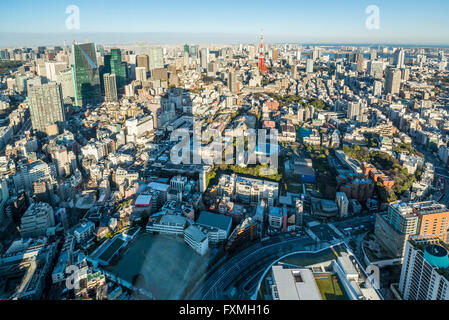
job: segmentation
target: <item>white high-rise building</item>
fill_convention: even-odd
[[[46,72],[46,76],[49,81],[55,81],[57,80],[57,76],[60,72],[65,70],[68,66],[66,62],[46,62],[45,64]]]
[[[137,81],[141,81],[142,82],[147,80],[147,76],[146,69],[145,67],[136,67],[135,69],[136,79]]]
[[[313,73],[314,65],[314,60],[312,59],[307,59],[306,69],[306,73]]]
[[[407,242],[405,252],[404,261],[402,267],[399,285],[399,290],[404,300],[449,300],[449,261],[448,252],[437,237],[433,236],[411,236]]]
[[[395,51],[394,58],[394,64],[398,69],[406,67],[405,66],[405,51],[402,49],[398,49]]]
[[[208,55],[209,57],[209,52],[208,48],[202,48],[200,52],[200,66],[202,70],[206,69],[209,61]]]
[[[381,61],[370,61],[369,64],[369,74],[371,77],[378,78],[378,79],[382,78],[384,70],[384,63]]]

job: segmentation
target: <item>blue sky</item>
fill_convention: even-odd
[[[217,38],[224,39],[227,34],[229,39],[255,39],[263,27],[267,42],[293,41],[299,42],[356,43],[438,44],[449,44],[449,0],[430,0],[426,1],[410,0],[314,0],[240,0],[210,1],[196,0],[174,0],[168,1],[138,0],[19,0],[17,1],[0,1],[0,42],[0,47],[8,42],[20,42],[30,38],[26,34],[33,34],[33,40],[38,41],[41,33],[42,39],[48,39],[43,34],[56,33],[70,34],[65,38],[76,38],[78,33],[82,34],[107,32],[116,33],[135,33],[139,32],[174,33],[170,40],[182,43],[187,34],[205,34],[201,39],[212,42]],[[65,10],[68,5],[77,5],[80,9],[80,31],[67,31],[65,23],[67,16]],[[368,15],[365,10],[368,5],[377,5],[380,10],[380,30],[369,30],[364,26]],[[126,41],[126,35],[116,35],[117,41]],[[7,33],[20,33],[13,37]]]

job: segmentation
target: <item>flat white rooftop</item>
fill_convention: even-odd
[[[311,270],[307,269],[285,269],[280,265],[272,266],[273,277],[279,296],[279,300],[323,300]]]

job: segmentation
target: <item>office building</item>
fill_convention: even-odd
[[[187,177],[178,175],[179,176],[174,176],[170,181],[170,185],[172,190],[174,190],[178,192],[183,192],[185,187],[186,186],[188,181]]]
[[[380,81],[374,81],[373,91],[373,95],[376,96],[376,97],[381,95],[382,93],[382,82]]]
[[[198,52],[199,46],[197,45],[190,45],[189,48],[189,57],[191,58],[195,58],[195,60],[198,56]]]
[[[231,234],[225,248],[227,252],[232,252],[241,246],[251,242],[258,239],[258,223],[250,217],[247,217],[241,224],[237,226]]]
[[[313,73],[314,69],[314,60],[312,59],[307,59],[306,69],[306,73]]]
[[[407,242],[404,259],[401,271],[399,286],[399,290],[404,300],[449,300],[449,260],[447,246],[440,242],[439,238],[432,236],[412,236]]]
[[[68,98],[74,98],[75,96],[74,85],[73,83],[72,72],[69,68],[69,70],[59,72],[56,76],[56,82],[60,84],[61,86],[62,93],[63,99]]]
[[[105,92],[105,102],[117,102],[118,100],[117,87],[116,75],[107,73],[103,75]]]
[[[237,74],[235,71],[228,73],[228,87],[232,94],[233,93],[237,93],[238,91]]]
[[[449,209],[443,204],[438,203],[433,201],[428,201],[424,202],[418,202],[409,204],[413,211],[419,219],[420,225],[419,223],[418,234],[421,235],[431,235],[436,236],[440,239],[445,242],[447,241],[447,231],[449,228]]]
[[[278,207],[269,207],[268,221],[271,228],[277,229],[281,229],[283,224],[283,212],[282,208]]]
[[[136,80],[142,82],[147,80],[147,72],[145,67],[137,67],[136,69],[135,67]]]
[[[145,68],[145,72],[148,73],[150,71],[149,66],[149,59],[147,55],[138,55],[137,58],[137,67],[144,68]]]
[[[63,62],[47,62],[45,63],[46,73],[48,81],[55,81],[57,80],[57,76],[60,72],[64,70],[68,67],[67,63]]]
[[[43,85],[30,85],[28,95],[30,103],[30,114],[33,128],[38,131],[42,132],[46,132],[46,128],[57,123],[65,121],[65,113],[63,105],[63,100],[60,85],[55,82],[51,82]]]
[[[101,87],[99,69],[95,48],[95,44],[91,43],[87,43],[83,44],[74,44],[72,49],[73,73],[74,81],[76,90],[75,91],[75,101],[76,105],[84,105],[90,103],[97,103],[101,101]]]
[[[187,222],[186,218],[182,216],[172,215],[164,215],[159,217],[154,220],[151,218],[146,227],[146,230],[151,233],[156,233],[168,235],[177,235],[175,236],[183,235]]]
[[[348,104],[347,117],[348,119],[353,120],[358,120],[361,114],[361,105],[360,103],[350,102]]]
[[[200,66],[202,70],[206,69],[209,61],[208,55],[209,57],[209,52],[208,48],[202,48],[200,52]]]
[[[104,67],[103,71],[106,75],[107,73],[115,75],[117,89],[123,89],[126,84],[126,62],[122,62],[122,55],[120,49],[111,49],[110,55],[104,55]]]
[[[443,241],[447,241],[447,232],[449,220],[449,210],[445,205],[432,201],[425,202],[408,203],[399,202],[391,204],[390,203],[387,214],[378,214],[376,218],[375,231],[376,237],[380,243],[396,257],[403,257],[406,243],[410,236],[414,235],[429,236],[434,236],[438,237]]]
[[[394,64],[398,69],[405,68],[405,53],[404,49],[397,49],[394,54]]]
[[[362,53],[358,53],[356,56],[356,60],[355,61],[357,65],[357,72],[360,73],[364,71],[364,66],[365,60]]]
[[[385,93],[394,95],[399,94],[400,90],[401,80],[401,70],[396,68],[388,67],[386,72],[385,83]]]
[[[89,222],[83,222],[75,229],[73,233],[77,243],[79,243],[83,244],[94,238],[95,232],[95,224],[91,221],[87,221]]]
[[[48,228],[55,226],[55,221],[53,209],[49,204],[43,202],[31,204],[24,214],[21,219],[20,229],[20,233],[23,238],[28,238],[45,236]]]
[[[184,239],[187,244],[196,252],[202,256],[206,254],[208,250],[209,244],[207,233],[204,233],[201,228],[195,225],[190,225],[184,232]]]
[[[369,74],[371,77],[379,79],[383,77],[384,65],[385,64],[381,61],[370,61],[368,65],[369,69]]]
[[[164,60],[163,49],[160,47],[150,47],[149,52],[149,66],[150,72],[154,69],[160,68],[164,68]]]
[[[196,224],[206,230],[208,235],[209,241],[209,245],[216,245],[224,242],[227,240],[231,230],[232,222],[232,218],[228,216],[224,215],[207,212],[201,212]]]

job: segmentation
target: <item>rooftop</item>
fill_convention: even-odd
[[[283,266],[277,265],[272,267],[273,276],[276,286],[279,300],[323,300],[311,270],[307,269],[284,269]]]
[[[202,211],[197,221],[197,224],[216,228],[227,231],[229,230],[232,224],[232,218],[228,216],[204,211]]]

